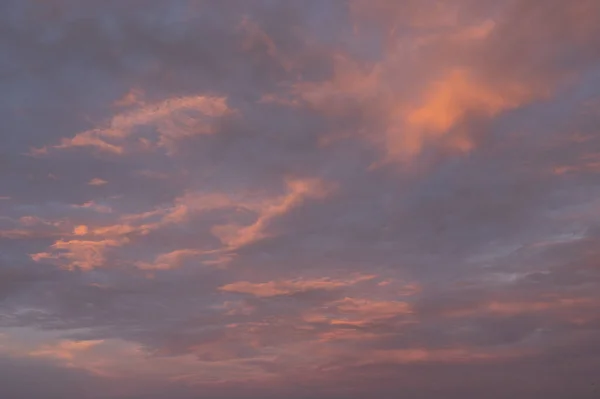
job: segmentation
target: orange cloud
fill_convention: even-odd
[[[346,297],[342,300],[334,304],[339,312],[354,315],[365,316],[370,320],[382,318],[387,318],[395,316],[399,314],[412,314],[411,306],[407,302],[397,301],[380,301],[368,299],[359,299]]]
[[[517,84],[500,88],[493,88],[483,82],[477,82],[467,70],[456,69],[449,72],[441,80],[432,82],[430,86],[426,91],[423,102],[416,106],[409,106],[398,122],[401,128],[406,129],[406,133],[402,134],[397,129],[389,129],[388,134],[388,151],[391,156],[406,154],[411,155],[418,154],[429,140],[438,139],[449,134],[451,129],[469,113],[476,113],[490,118],[502,111],[516,107],[531,96],[528,88]],[[467,134],[462,135],[458,131],[448,145],[465,150],[470,149],[472,145]]]
[[[124,96],[113,103],[114,106],[119,107],[129,107],[135,105],[142,105],[143,103],[142,99],[143,93],[138,89],[132,89],[127,92]]]
[[[76,235],[86,235],[88,232],[88,227],[84,225],[80,225],[75,227],[73,233]]]
[[[334,71],[331,80],[320,82],[301,82],[294,85],[291,92],[301,99],[309,106],[319,111],[332,116],[343,114],[348,111],[349,102],[363,104],[368,101],[375,105],[386,99],[385,88],[381,86],[382,76],[382,66],[378,64],[374,66],[364,65],[343,54],[336,53],[332,55]]]
[[[112,208],[108,206],[95,203],[94,201],[90,201],[80,205],[74,204],[76,205],[70,205],[74,208],[81,208],[90,209],[100,213],[110,213],[112,212]]]
[[[72,138],[64,138],[60,144],[53,147],[59,149],[78,147],[93,147],[99,150],[116,154],[123,154],[131,143],[125,140],[134,138],[138,133],[137,128],[143,126],[155,126],[158,132],[158,138],[154,144],[148,138],[138,137],[136,147],[141,148],[150,146],[151,148],[162,147],[172,153],[174,143],[178,140],[195,135],[214,133],[212,120],[233,112],[228,106],[224,97],[192,96],[186,97],[171,98],[155,104],[142,104],[137,108],[113,116],[109,122],[107,127],[94,129],[79,133]],[[37,148],[36,153],[41,151]]]
[[[189,249],[181,249],[177,250],[157,256],[153,263],[139,262],[136,264],[138,268],[145,270],[164,270],[173,269],[179,267],[183,261],[187,258],[202,255],[204,251]]]
[[[273,58],[277,58],[277,49],[273,41],[260,26],[255,23],[248,18],[244,18],[238,28],[244,33],[242,45],[245,51],[261,51]]]
[[[429,362],[444,363],[470,363],[478,361],[497,361],[510,358],[525,356],[529,353],[522,351],[487,352],[483,350],[465,349],[461,348],[451,349],[438,349],[414,348],[411,349],[379,350],[366,354],[364,360],[359,360],[358,365],[363,365],[381,363],[389,363],[404,364]]]
[[[223,291],[248,294],[260,297],[269,297],[281,295],[287,295],[314,290],[331,290],[351,286],[364,281],[372,280],[376,276],[360,276],[353,279],[345,280],[335,280],[326,278],[316,279],[304,279],[290,280],[272,281],[264,283],[254,283],[243,281],[227,284],[219,288]]]
[[[237,248],[250,243],[264,238],[268,236],[266,229],[269,222],[277,217],[281,216],[300,204],[307,199],[324,197],[333,191],[334,187],[326,184],[322,181],[317,179],[298,179],[287,181],[288,193],[278,198],[269,198],[259,203],[255,203],[251,205],[250,209],[254,208],[259,214],[258,218],[253,224],[246,226],[240,226],[235,224],[219,225],[215,226],[211,229],[211,233],[220,239],[225,246],[231,248]]]
[[[34,261],[53,260],[65,269],[72,270],[76,268],[88,271],[103,266],[106,260],[105,254],[108,248],[121,246],[127,242],[127,239],[119,240],[101,240],[97,241],[85,240],[72,240],[68,241],[60,240],[56,241],[50,248],[50,252],[44,252],[33,254],[30,256]]]
[[[553,169],[553,172],[558,175],[570,174],[579,173],[600,173],[600,154],[596,153],[591,153],[583,156],[574,163],[575,164],[558,166]]]
[[[0,230],[0,237],[11,239],[22,239],[38,237],[55,237],[65,232],[69,231],[70,227],[69,223],[64,220],[53,221],[44,219],[36,216],[27,215],[19,218],[16,222],[20,227]]]
[[[175,199],[172,206],[157,208],[151,211],[122,216],[117,224],[107,226],[97,227],[91,230],[92,234],[101,237],[115,237],[133,233],[142,235],[170,224],[177,224],[185,222],[194,215],[203,212],[220,209],[245,209],[258,215],[257,221],[248,226],[231,224],[213,226],[211,231],[229,248],[235,248],[265,236],[264,230],[268,221],[285,213],[306,199],[322,197],[331,191],[332,187],[318,180],[288,180],[288,193],[282,196],[272,197],[264,197],[257,195],[249,196],[241,194],[206,193],[196,192],[188,193]],[[157,220],[149,222],[150,218]]]
[[[340,328],[319,334],[319,342],[323,342],[339,340],[364,340],[380,338],[380,334],[361,330],[366,326],[375,322],[380,322],[400,316],[404,316],[402,323],[414,323],[412,306],[408,302],[389,300],[379,300],[368,298],[355,298],[348,297],[332,302],[325,306],[307,311],[302,316],[303,322],[325,324]]]
[[[170,225],[174,225],[187,222],[192,217],[203,212],[220,209],[228,209],[235,211],[243,209],[256,214],[255,222],[245,225],[231,224],[207,226],[207,229],[221,241],[222,246],[204,250],[183,250],[161,255],[152,262],[136,262],[137,267],[141,269],[166,269],[177,267],[186,256],[201,256],[200,262],[205,265],[214,265],[219,266],[229,263],[235,256],[234,250],[268,236],[268,223],[274,219],[283,215],[306,200],[321,198],[329,194],[335,187],[318,179],[291,179],[286,182],[287,192],[280,196],[245,195],[241,193],[233,194],[191,192],[175,199],[172,205],[159,207],[149,211],[133,214],[119,216],[115,223],[103,226],[83,225],[74,226],[64,221],[56,222],[41,221],[37,218],[23,219],[23,223],[34,224],[44,223],[56,227],[66,227],[73,236],[87,236],[87,240],[56,241],[49,250],[31,255],[35,261],[51,260],[67,269],[79,268],[83,270],[89,270],[101,266],[105,261],[105,253],[108,249],[126,245],[136,236],[140,237]],[[91,202],[80,205],[71,205],[78,208],[89,208],[101,213],[112,213],[112,208]],[[15,238],[26,237],[31,234],[24,230],[12,230],[0,232],[4,236]]]
[[[455,128],[461,124],[467,116],[472,114],[489,118],[516,107],[533,98],[537,93],[525,84],[515,81],[494,85],[477,77],[478,71],[463,67],[453,67],[441,72],[440,77],[430,77],[424,80],[422,87],[410,97],[395,91],[388,81],[399,66],[394,54],[375,65],[363,66],[347,57],[334,55],[335,70],[332,80],[318,83],[299,83],[294,88],[294,93],[315,109],[333,117],[360,112],[364,114],[366,125],[354,133],[383,147],[387,161],[408,159],[419,154],[429,144],[441,142],[451,148],[464,151],[472,149],[471,132]],[[483,34],[476,29],[473,34]]]
[[[596,302],[590,298],[555,298],[546,300],[532,301],[494,301],[484,302],[470,308],[461,309],[450,311],[445,313],[446,316],[455,317],[461,317],[479,313],[487,313],[503,315],[512,315],[550,311],[559,311],[573,309],[584,306],[596,304]]]
[[[75,341],[64,340],[52,345],[45,345],[38,349],[29,352],[29,356],[35,356],[50,357],[63,360],[73,360],[77,355],[90,350],[90,349],[103,343],[105,341],[101,340]]]
[[[1,238],[12,239],[17,239],[30,238],[39,235],[32,231],[21,229],[8,229],[6,230],[0,230],[0,236]]]
[[[505,112],[537,99],[548,97],[562,80],[557,77],[546,75],[536,80],[524,75],[499,73],[494,65],[484,62],[489,56],[489,46],[495,45],[498,40],[497,30],[506,29],[495,14],[480,15],[475,12],[471,15],[468,2],[435,2],[424,8],[421,2],[371,1],[352,1],[350,8],[357,36],[361,28],[381,30],[387,35],[380,59],[376,61],[360,60],[338,50],[332,50],[329,57],[334,69],[330,79],[315,82],[305,81],[294,84],[291,91],[293,98],[289,100],[282,96],[275,102],[296,106],[300,102],[332,118],[360,118],[356,126],[342,135],[361,137],[371,142],[383,151],[382,162],[409,161],[429,147],[439,147],[464,152],[472,150],[476,144],[475,133],[468,125],[468,119],[474,117],[488,121]],[[410,30],[408,37],[397,32],[400,28]],[[334,131],[327,136],[342,134]]]
[[[106,180],[98,178],[92,178],[88,183],[88,185],[96,186],[100,186],[104,185],[108,183]]]

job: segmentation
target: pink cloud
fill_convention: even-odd
[[[58,240],[49,248],[51,252],[44,252],[32,254],[31,258],[36,261],[45,261],[47,260],[56,262],[63,268],[70,270],[77,268],[88,271],[105,265],[107,249],[119,247],[125,244],[128,240],[124,238],[119,240],[111,240],[109,239],[96,241],[86,240]]]
[[[197,134],[214,134],[212,120],[234,112],[227,106],[225,97],[191,96],[187,97],[170,98],[154,104],[141,104],[136,108],[114,115],[110,120],[107,127],[93,129],[79,133],[71,138],[63,138],[60,144],[52,147],[58,149],[63,149],[77,147],[92,147],[102,151],[118,154],[122,154],[131,149],[132,139],[138,139],[133,143],[134,147],[141,148],[149,147],[153,149],[160,147],[166,148],[171,153],[174,149],[174,142]],[[139,127],[152,126],[158,131],[158,138],[154,141],[150,138],[138,136]],[[41,153],[42,149],[37,149],[35,153]],[[195,116],[186,115],[193,112]]]
[[[88,183],[89,185],[96,186],[100,186],[104,185],[108,183],[106,180],[98,178],[92,178]]]
[[[260,297],[268,297],[282,295],[286,295],[314,290],[329,290],[352,286],[361,282],[372,280],[376,276],[359,276],[355,278],[347,280],[335,280],[326,278],[316,279],[305,279],[291,280],[271,281],[263,283],[253,283],[245,281],[234,282],[220,287],[222,291],[248,294]]]

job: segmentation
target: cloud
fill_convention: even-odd
[[[96,186],[100,186],[104,185],[108,183],[107,181],[99,178],[92,178],[88,183],[89,185]]]
[[[83,372],[56,365],[49,361],[44,361],[37,359],[27,359],[2,356],[0,363],[2,371],[2,390],[3,394],[15,397],[42,398],[58,399],[67,396],[76,396],[93,395],[93,391],[100,388],[101,382]]]
[[[104,342],[100,340],[94,341],[63,341],[53,346],[45,346],[40,349],[32,351],[29,356],[37,356],[57,358],[57,359],[72,360],[76,355],[78,353],[84,352]]]
[[[220,117],[232,112],[227,106],[225,97],[218,97],[194,96],[190,97],[171,98],[155,104],[144,104],[136,109],[117,114],[112,117],[107,127],[82,132],[69,139],[63,139],[59,145],[53,147],[57,149],[63,149],[77,147],[94,147],[99,150],[122,155],[126,150],[123,142],[139,133],[146,126],[156,129],[157,139],[141,137],[129,145],[139,149],[163,147],[170,152],[174,151],[174,145],[175,141],[199,134],[210,134],[214,133],[210,120]],[[99,180],[92,180],[96,185],[100,185]]]
[[[396,397],[398,391],[411,399],[446,397],[598,397],[594,384],[599,361],[598,196],[600,37],[598,1],[376,0],[333,1],[131,2],[8,1],[0,2],[0,25],[4,27],[0,66],[9,78],[1,82],[0,116],[5,134],[0,151],[0,344],[0,396],[23,397],[152,398],[319,398]]]
[[[98,241],[84,240],[57,240],[50,248],[51,252],[42,252],[30,255],[34,261],[51,260],[57,261],[60,266],[70,270],[77,268],[84,270],[91,270],[95,268],[104,266],[106,259],[105,252],[112,247],[118,247],[124,244],[128,240],[123,239],[119,240],[102,240]],[[82,234],[82,229],[77,231]]]
[[[87,226],[83,225],[78,225],[80,226],[75,227],[74,232],[75,235],[85,235],[88,233],[88,229]]]
[[[140,269],[159,270],[165,270],[177,267],[187,258],[192,257],[199,255],[203,255],[201,251],[190,249],[180,249],[171,252],[159,255],[155,260],[154,263],[145,263],[141,262],[137,265]]]
[[[360,282],[372,279],[375,276],[359,276],[357,278],[345,281],[331,280],[327,279],[307,280],[277,281],[262,283],[252,283],[243,281],[228,284],[219,288],[224,291],[249,294],[260,297],[268,297],[282,295],[287,295],[315,290],[330,290],[353,285]]]

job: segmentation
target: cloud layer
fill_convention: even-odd
[[[0,44],[2,144],[0,150],[0,359],[0,394],[8,397],[116,399],[153,398],[396,398],[401,391],[406,398],[595,398],[599,394],[595,373],[600,366],[599,178],[600,164],[600,3],[594,0],[500,1],[461,0],[237,1],[7,1],[0,4]]]

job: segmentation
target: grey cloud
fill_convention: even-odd
[[[69,369],[46,361],[34,359],[24,359],[1,356],[0,361],[0,369],[2,373],[2,394],[7,397],[36,399],[41,398],[57,399],[67,397],[94,398],[93,390],[100,387],[100,381],[86,373],[76,370]]]
[[[349,398],[362,396],[425,398],[485,395],[496,398],[529,396],[591,398],[596,392],[593,370],[597,369],[598,291],[597,139],[598,9],[595,1],[501,2],[460,1],[457,22],[470,24],[494,17],[496,26],[481,44],[452,44],[449,39],[424,41],[416,58],[384,68],[381,83],[400,100],[422,97],[423,86],[457,65],[469,67],[490,91],[514,84],[533,88],[534,97],[491,116],[477,109],[465,111],[448,135],[467,131],[475,146],[469,153],[451,152],[433,138],[409,163],[379,163],[385,149],[369,139],[385,127],[376,104],[341,92],[330,99],[344,111],[332,116],[295,98],[293,84],[326,82],[336,76],[336,57],[344,56],[370,71],[396,45],[389,29],[409,41],[454,31],[447,27],[416,27],[410,22],[432,15],[421,1],[382,2],[372,15],[355,14],[349,2],[191,1],[55,2],[5,1],[0,6],[1,134],[0,168],[0,210],[0,327],[31,327],[74,340],[119,339],[142,347],[150,362],[192,354],[198,362],[215,368],[238,361],[274,378],[267,383],[236,382],[188,387],[185,383],[156,381],[153,397],[196,397],[201,390],[211,397]],[[32,148],[49,147],[88,129],[103,127],[120,109],[113,103],[135,88],[148,104],[190,95],[223,95],[235,113],[216,122],[214,134],[190,136],[174,144],[174,153],[142,151],[119,156],[88,148],[50,149],[47,154],[25,155]],[[239,204],[193,213],[183,221],[106,237],[129,240],[124,245],[111,247],[94,270],[60,270],[51,258],[35,262],[30,255],[49,251],[56,240],[97,240],[92,232],[75,237],[71,229],[80,224],[90,228],[124,224],[127,216],[170,209],[178,198],[196,193],[220,193],[243,198]],[[260,225],[266,236],[222,251],[222,264],[203,263],[204,258],[187,258],[168,270],[140,270],[136,262],[152,263],[162,254],[181,249],[211,249],[223,246],[212,228],[234,222],[248,227],[263,213],[243,204],[249,197],[264,201],[266,209],[276,208],[290,178],[317,178],[334,187],[326,196],[302,199]],[[7,377],[0,394],[17,397],[83,395],[98,383],[78,371],[30,360],[1,359]],[[426,362],[422,364],[353,366],[376,351],[410,350],[441,351],[455,348],[486,354],[533,350],[536,355],[471,364]],[[344,278],[355,273],[376,275],[374,280],[360,285],[259,297],[220,290],[221,286],[245,280],[256,284],[300,278]],[[334,304],[347,298],[406,302],[410,312],[357,321]],[[402,286],[414,282],[421,291],[402,295]],[[135,226],[160,220],[160,215],[140,219]],[[93,177],[108,181],[104,186],[88,185]],[[41,377],[39,387],[18,382]],[[314,347],[314,362],[302,363]],[[326,315],[323,320],[308,318],[312,314]]]

